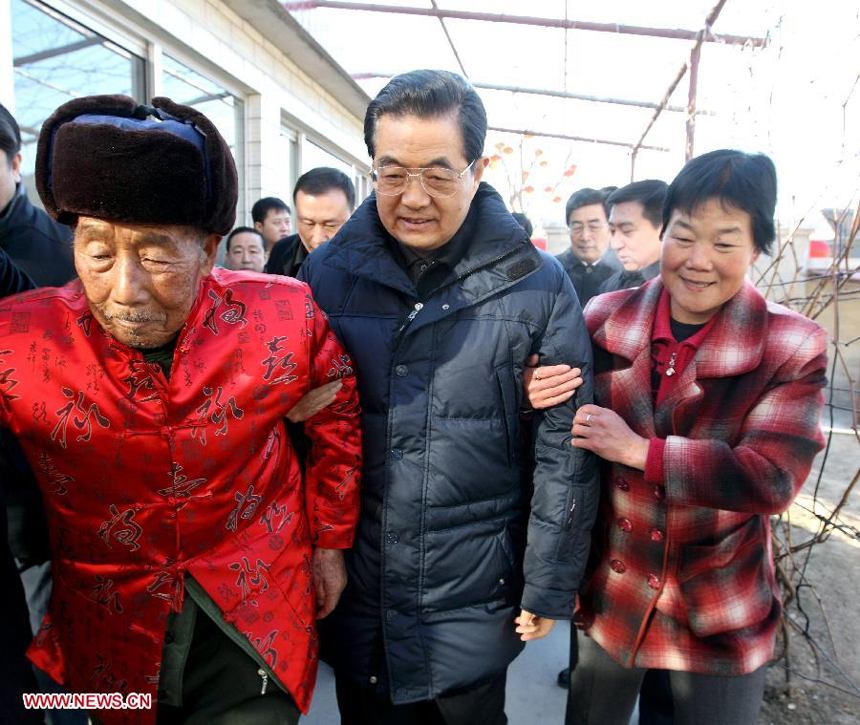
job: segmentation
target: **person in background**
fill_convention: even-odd
[[[38,287],[53,286],[62,286],[76,276],[71,247],[72,232],[68,226],[55,222],[43,211],[35,207],[29,200],[21,177],[22,157],[20,132],[17,122],[5,107],[0,104],[0,249],[4,250],[19,269],[26,273]]]
[[[532,246],[496,191],[481,180],[489,159],[482,153],[488,124],[485,109],[473,87],[453,72],[419,70],[394,77],[367,107],[365,133],[375,190],[332,240],[309,256],[300,270],[355,362],[362,401],[364,464],[361,513],[354,547],[347,554],[348,585],[339,606],[321,631],[323,656],[334,666],[339,709],[344,725],[500,725],[504,722],[506,670],[527,641],[546,636],[556,619],[570,619],[587,555],[590,529],[598,500],[596,459],[570,446],[570,422],[577,407],[591,400],[589,344],[571,282],[555,260]],[[575,360],[585,372],[576,398],[534,416],[532,437],[521,431],[522,370],[533,353],[545,364]]]
[[[277,241],[290,233],[291,229],[291,209],[287,204],[277,197],[264,197],[255,202],[252,208],[252,218],[254,227],[263,238],[267,256]]]
[[[36,184],[47,213],[75,228],[74,253],[80,279],[62,288],[37,290],[5,300],[0,312],[4,380],[0,386],[0,422],[18,437],[41,487],[51,535],[54,585],[49,611],[28,652],[32,661],[72,692],[148,693],[158,707],[145,710],[100,709],[93,716],[99,723],[210,722],[294,723],[310,703],[317,662],[316,620],[332,610],[346,581],[342,550],[351,545],[357,518],[361,457],[358,398],[351,364],[305,285],[295,281],[213,269],[218,243],[234,224],[239,182],[229,147],[206,115],[161,97],[144,107],[128,96],[83,96],[60,106],[42,125],[36,164]],[[282,422],[308,390],[337,379],[342,383],[334,403],[305,422],[312,447],[303,477]],[[32,362],[32,340],[39,340],[39,365]]]
[[[33,724],[44,723],[44,713],[34,710],[24,710],[22,694],[38,692],[39,688],[31,665],[24,655],[32,638],[32,631],[28,615],[28,607],[18,570],[8,541],[6,504],[5,500],[7,484],[6,470],[0,477],[0,590],[3,594],[0,604],[0,620],[4,624],[0,630],[0,722]],[[33,281],[24,273],[17,269],[6,253],[0,248],[0,299],[35,288]]]
[[[762,701],[767,665],[772,656],[782,609],[770,541],[770,518],[790,507],[824,442],[820,422],[827,363],[827,332],[817,323],[763,297],[746,278],[758,255],[769,252],[775,236],[776,172],[768,156],[719,149],[689,161],[668,188],[662,214],[663,242],[660,276],[638,287],[597,296],[585,311],[595,355],[595,404],[580,407],[573,422],[574,445],[604,458],[601,516],[595,530],[590,575],[581,595],[577,623],[589,635],[580,639],[579,667],[572,671],[566,725],[627,725],[644,677],[649,670],[668,670],[677,725],[755,725]]]
[[[237,227],[231,231],[226,240],[225,257],[225,267],[230,270],[242,270],[262,273],[264,268],[265,258],[264,242],[261,234],[255,229],[248,227]]]
[[[662,225],[662,208],[668,186],[665,182],[658,180],[645,180],[632,183],[613,192],[608,199],[609,208],[610,247],[615,253],[623,269],[616,272],[599,286],[597,294],[635,287],[659,275],[659,267],[662,245],[661,235]]]
[[[297,276],[303,262],[308,255],[335,235],[351,215],[355,205],[355,190],[352,181],[341,171],[328,167],[317,167],[303,174],[296,183],[293,196],[298,222],[298,233],[282,239],[274,246],[265,267],[265,272],[293,277]]]
[[[517,222],[525,231],[529,239],[531,239],[533,232],[533,226],[531,222],[527,216],[523,213],[517,212],[513,212],[512,215]]]
[[[72,255],[72,231],[67,225],[56,222],[30,202],[21,175],[23,159],[20,129],[15,119],[5,107],[0,104],[0,247],[10,258],[11,262],[26,274],[37,287],[62,286],[77,276]],[[45,521],[37,483],[17,440],[5,430],[0,430],[0,475],[4,482],[8,515],[8,537],[22,580],[30,612],[31,625],[34,631],[38,628],[47,610],[51,589],[51,570]],[[56,725],[80,725],[86,721],[83,714],[70,711],[58,711],[51,713]],[[55,690],[55,684],[41,672],[37,672],[40,687],[45,690]]]
[[[583,308],[596,293],[600,285],[621,267],[618,263],[609,247],[608,207],[605,194],[601,191],[589,188],[583,188],[572,194],[566,205],[566,222],[569,229],[571,246],[557,257],[568,274]]]

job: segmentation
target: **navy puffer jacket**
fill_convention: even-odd
[[[586,561],[599,493],[595,457],[570,445],[574,407],[592,401],[591,349],[584,321],[569,278],[555,259],[534,249],[493,188],[482,183],[472,204],[476,231],[452,278],[419,304],[413,283],[392,255],[373,197],[368,198],[333,240],[310,255],[301,272],[355,362],[363,411],[364,464],[361,515],[353,550],[347,553],[349,583],[334,614],[322,622],[323,653],[340,672],[366,685],[389,689],[394,703],[420,701],[480,681],[504,669],[522,648],[512,622],[520,607],[553,618],[569,618]],[[520,418],[523,368],[530,354],[539,353],[542,364],[566,363],[583,367],[586,381],[572,401],[535,416],[531,433]]]

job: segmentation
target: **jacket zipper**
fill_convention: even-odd
[[[572,491],[571,496],[571,501],[568,514],[567,520],[565,526],[568,530],[571,528],[575,510],[576,506],[576,501],[575,496]]]
[[[419,312],[423,309],[423,303],[417,302],[414,306],[413,310],[407,317],[399,329],[397,335],[401,335],[408,326],[415,318]]]
[[[262,678],[262,682],[261,695],[265,695],[266,693],[268,682],[268,675],[263,668],[259,668],[257,672]]]

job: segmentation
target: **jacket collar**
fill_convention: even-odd
[[[325,264],[340,270],[398,290],[415,298],[416,294],[413,283],[395,259],[389,246],[390,237],[381,222],[377,211],[375,194],[371,194],[359,208],[331,242]],[[536,272],[542,265],[542,259],[527,239],[522,229],[511,216],[498,193],[486,183],[481,183],[473,200],[470,213],[475,215],[474,234],[454,268],[454,281],[466,279],[499,261],[524,255],[533,261],[532,270]],[[502,275],[497,284],[509,281],[509,276]],[[496,285],[490,282],[495,291]]]
[[[747,373],[758,366],[763,356],[767,331],[767,302],[751,283],[746,281],[739,291],[724,305],[713,327],[700,346],[694,360],[696,376],[700,378],[725,377]],[[593,342],[611,353],[633,361],[650,345],[658,301],[663,288],[662,280],[658,277],[639,287],[619,305],[593,333]]]
[[[0,235],[15,226],[21,225],[29,215],[29,211],[32,207],[27,196],[25,186],[20,181],[17,185],[15,194],[9,202],[4,210],[0,211]]]

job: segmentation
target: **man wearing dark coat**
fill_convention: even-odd
[[[279,240],[271,250],[264,272],[296,277],[302,264],[309,254],[336,234],[352,213],[355,205],[355,190],[352,181],[341,171],[328,167],[317,167],[300,176],[294,189],[293,198],[298,220],[298,232]]]
[[[454,73],[416,70],[393,78],[367,108],[365,132],[375,190],[333,239],[306,259],[301,272],[356,364],[362,411],[364,463],[361,512],[354,547],[346,556],[349,583],[340,604],[321,630],[323,654],[335,668],[338,701],[343,723],[443,723],[447,725],[503,724],[506,669],[528,641],[547,635],[556,619],[570,619],[589,549],[589,534],[598,502],[596,460],[572,448],[569,427],[574,411],[592,397],[590,345],[573,287],[558,262],[533,247],[495,190],[481,181],[488,159],[482,154],[488,120],[474,88]],[[584,381],[576,396],[527,422],[520,416],[523,368],[532,354],[549,364],[564,363],[582,368]]]
[[[37,286],[61,286],[76,276],[71,247],[72,232],[68,226],[56,222],[29,201],[20,173],[22,161],[20,130],[15,120],[6,108],[0,104],[0,246],[17,266],[34,280]]]
[[[662,248],[661,232],[662,228],[662,208],[668,187],[662,180],[649,179],[631,183],[613,192],[608,199],[609,213],[610,247],[617,257],[622,267],[599,286],[597,294],[637,287],[660,274],[660,259]]]
[[[608,222],[609,210],[607,202],[607,194],[602,190],[583,188],[571,195],[566,205],[565,220],[569,230],[571,247],[556,257],[570,277],[582,308],[597,293],[601,284],[613,274],[622,268],[609,245],[610,236]]]

